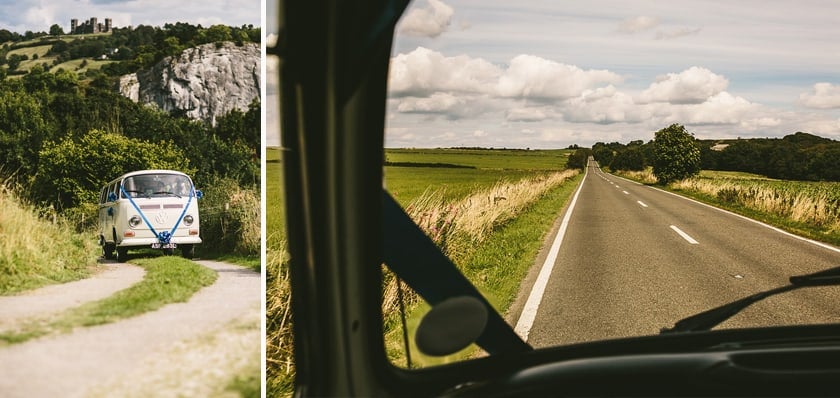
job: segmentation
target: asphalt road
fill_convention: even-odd
[[[804,241],[735,215],[601,172],[592,161],[573,209],[552,270],[528,334],[528,341],[534,348],[613,338],[657,334],[662,327],[669,327],[682,318],[758,292],[787,284],[789,276],[814,272],[840,266],[840,250]],[[771,297],[746,309],[716,328],[728,328],[815,323],[840,322],[840,286],[801,289]]]

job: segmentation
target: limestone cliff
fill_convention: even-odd
[[[249,104],[260,95],[260,50],[258,44],[248,42],[239,47],[233,43],[215,44],[211,43],[188,49],[177,56],[167,57],[150,69],[121,77],[119,85],[120,93],[136,102],[155,104],[162,109],[169,112],[176,111],[195,119],[199,119],[215,125],[216,118],[236,109],[247,111]]]

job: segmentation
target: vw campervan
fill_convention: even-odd
[[[171,254],[178,247],[185,258],[192,258],[194,254],[194,245],[201,243],[199,224],[199,212],[197,200],[202,197],[201,191],[196,191],[189,176],[181,172],[169,170],[143,170],[127,173],[113,180],[101,189],[99,201],[99,242],[103,249],[103,256],[107,259],[113,259],[115,251],[117,261],[124,261],[129,248],[146,248],[161,249]]]

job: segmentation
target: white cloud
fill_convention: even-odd
[[[605,87],[586,91],[579,97],[571,99],[562,105],[563,118],[567,121],[578,123],[591,123],[608,124],[624,122],[629,123],[637,123],[649,116],[644,108],[634,102],[632,96],[618,91],[613,85]]]
[[[456,106],[465,104],[466,99],[463,97],[457,97],[448,93],[435,93],[430,96],[425,98],[409,97],[400,100],[396,108],[398,112],[407,113],[444,113],[453,110]]]
[[[623,33],[631,34],[651,29],[659,25],[661,20],[657,17],[643,16],[636,16],[638,17],[624,19],[616,31]]]
[[[729,82],[725,77],[713,73],[707,69],[694,66],[678,74],[672,73],[659,77],[656,82],[650,85],[648,89],[642,92],[639,98],[639,103],[665,102],[676,104],[695,104],[702,103],[713,96],[723,92],[727,87]]]
[[[548,112],[544,109],[540,108],[532,108],[526,107],[524,108],[512,108],[507,110],[505,118],[508,121],[517,122],[515,121],[526,122],[533,122],[545,120],[549,118]]]
[[[450,57],[446,57],[440,53],[423,47],[419,47],[407,54],[399,54],[391,59],[389,82],[389,92],[393,97],[410,96],[428,96],[435,92],[451,92],[484,93],[492,90],[500,73],[500,68],[480,58],[472,58],[465,55]]]
[[[801,104],[807,107],[821,109],[836,109],[840,108],[840,85],[836,86],[830,83],[824,82],[814,84],[814,88],[813,92],[801,93],[799,99]]]
[[[661,118],[660,124],[680,123],[692,125],[741,125],[742,121],[759,118],[761,113],[760,105],[753,103],[741,97],[736,97],[724,91],[711,97],[705,102],[698,104],[685,104],[681,105],[665,104],[658,104],[657,116]]]
[[[399,23],[398,32],[411,36],[428,37],[433,38],[439,36],[447,30],[454,14],[454,9],[450,6],[439,0],[427,0],[427,7],[421,8],[412,8],[406,13]]]
[[[622,78],[615,73],[605,70],[584,70],[576,66],[563,64],[535,56],[529,55],[519,55],[511,60],[510,65],[500,78],[498,84],[498,92],[501,96],[508,97],[543,99],[565,99],[575,97],[581,94],[584,90],[604,84],[621,82]]]
[[[686,36],[695,35],[699,33],[703,28],[689,28],[685,27],[683,28],[679,28],[668,30],[658,30],[655,36],[655,39],[660,40],[666,40],[673,39]]]

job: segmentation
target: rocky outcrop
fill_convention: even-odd
[[[235,109],[246,111],[253,100],[260,97],[260,50],[258,44],[248,43],[238,46],[233,43],[211,43],[188,49],[177,56],[166,58],[149,70],[142,71],[120,77],[119,88],[120,93],[136,102],[154,104],[166,111],[182,113],[192,118],[202,120],[214,125],[217,118]]]

